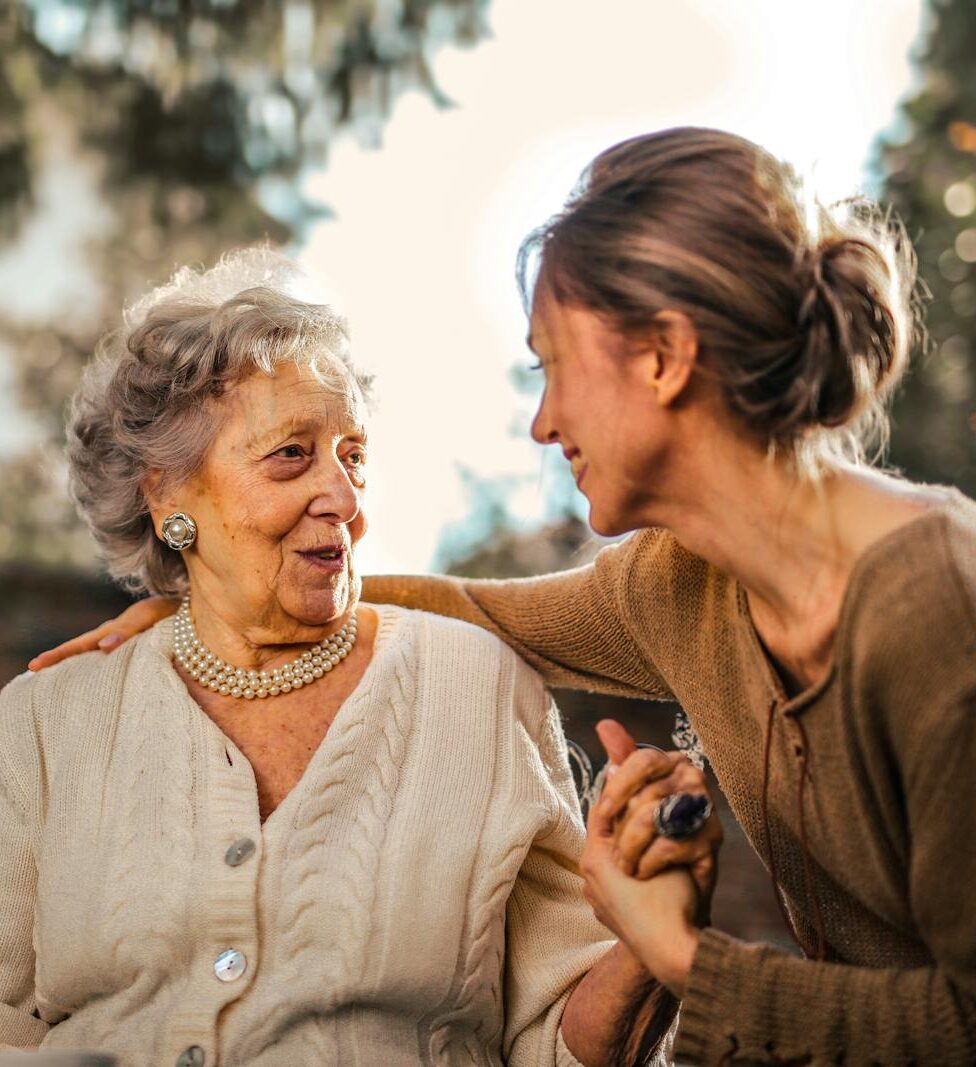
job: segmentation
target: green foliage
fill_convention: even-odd
[[[932,294],[927,316],[930,345],[918,358],[913,371],[896,404],[891,459],[915,478],[957,484],[970,495],[976,495],[976,80],[973,76],[973,60],[976,55],[976,7],[971,0],[934,0],[929,13],[929,32],[918,56],[922,87],[902,106],[898,124],[905,132],[903,137],[888,136],[881,141],[877,160],[886,177],[882,197],[897,208],[917,246],[921,276]]]
[[[31,226],[63,198],[89,193],[98,210],[68,212],[62,228],[74,228],[83,249],[81,297],[40,310],[36,301],[22,299],[29,287],[44,290],[48,264],[31,266],[23,294],[0,294],[0,346],[14,357],[18,400],[40,425],[40,444],[0,470],[0,557],[91,564],[94,552],[63,504],[64,469],[56,446],[62,436],[64,406],[99,335],[115,325],[123,305],[166,278],[177,264],[214,262],[227,249],[262,240],[278,245],[297,239],[323,208],[301,199],[302,173],[325,165],[329,147],[343,130],[375,143],[399,93],[420,87],[440,104],[448,103],[431,76],[429,58],[442,43],[471,44],[483,37],[487,0],[12,0],[0,6],[0,254],[19,256],[31,237]],[[25,477],[44,507],[23,506]]]

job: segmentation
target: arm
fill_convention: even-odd
[[[657,1051],[654,1063],[668,1063],[673,1036],[671,1029],[677,1010],[677,1002],[667,989],[652,977],[637,957],[622,943],[618,943],[596,963],[577,985],[564,1009],[561,1025],[561,1046],[574,1059],[588,1066],[650,1063],[652,1054]]]
[[[636,643],[627,623],[635,599],[652,605],[656,629],[670,632],[672,645],[676,620],[669,580],[675,568],[674,547],[662,531],[642,531],[624,542],[605,548],[590,566],[530,579],[496,581],[463,579],[444,576],[376,576],[364,578],[363,597],[368,602],[393,604],[462,619],[489,630],[512,647],[541,674],[547,684],[639,698],[674,699],[668,684],[652,658]],[[132,605],[118,617],[31,660],[30,670],[39,670],[84,651],[110,650],[175,611],[179,602],[151,596]],[[648,627],[641,624],[641,635],[646,640]]]
[[[639,558],[642,572],[654,568],[657,544],[662,539],[659,531],[641,533],[604,549],[591,565],[565,572],[518,580],[476,580],[437,576],[366,577],[363,592],[364,600],[420,609],[474,623],[501,638],[541,674],[546,684],[641,698],[672,699],[668,685],[646,653],[639,649],[627,625],[627,599],[645,582],[633,573]],[[662,568],[670,565],[666,553],[659,558]],[[637,595],[650,594],[650,590],[640,589]]]
[[[12,716],[15,684],[0,694],[0,1047],[37,1047],[50,1027],[35,1016],[34,981],[33,917],[37,875],[31,843],[26,799],[20,796],[6,762],[12,749],[6,727]]]
[[[929,966],[873,968],[795,958],[768,946],[744,944],[713,929],[695,932],[690,920],[693,899],[675,871],[643,883],[622,875],[612,863],[601,868],[600,887],[608,903],[598,911],[624,938],[650,971],[682,998],[682,1020],[675,1047],[676,1059],[692,1064],[731,1063],[929,1063],[955,1067],[976,1062],[976,926],[972,888],[976,881],[976,808],[972,801],[972,769],[976,754],[976,691],[958,700],[928,702],[892,738],[906,801],[905,810],[911,843],[906,880],[915,925],[933,960]]]
[[[39,671],[78,654],[99,650],[109,653],[130,638],[151,627],[157,622],[176,612],[180,600],[151,596],[140,600],[129,606],[121,615],[34,657],[28,664],[30,671]]]
[[[505,1057],[512,1067],[540,1067],[544,1065],[599,1067],[638,1062],[637,1049],[652,1050],[667,1034],[676,1010],[676,1004],[623,945],[607,946],[605,929],[595,921],[581,894],[582,884],[576,868],[585,836],[556,707],[551,704],[535,755],[527,751],[522,760],[537,767],[550,817],[547,832],[534,843],[523,864],[510,898],[507,913]]]

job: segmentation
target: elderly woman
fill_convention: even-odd
[[[610,1063],[657,1011],[651,1042],[667,1019],[666,1002],[628,949],[610,946],[582,899],[576,865],[584,836],[557,712],[536,675],[498,640],[471,626],[397,608],[360,605],[355,549],[363,534],[366,449],[361,382],[347,360],[341,324],[324,308],[285,295],[280,263],[250,252],[201,275],[187,270],[137,308],[124,331],[104,344],[73,405],[69,451],[74,493],[114,572],[132,588],[183,596],[181,610],[110,658],[92,654],[13,682],[0,696],[0,1045],[106,1049],[127,1065],[526,1064]]]

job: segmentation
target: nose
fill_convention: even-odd
[[[531,423],[531,436],[539,444],[553,444],[559,442],[559,434],[552,421],[547,403],[548,391],[544,391],[539,403],[539,407]]]
[[[360,513],[361,506],[359,494],[350,480],[348,472],[338,457],[334,456],[321,464],[307,509],[309,516],[317,518],[324,518],[335,525],[352,523]]]

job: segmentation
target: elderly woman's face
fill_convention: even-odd
[[[199,589],[247,625],[287,631],[295,624],[317,627],[342,616],[356,604],[361,586],[353,565],[353,548],[367,529],[361,503],[364,489],[365,435],[359,403],[351,397],[337,396],[321,384],[307,367],[279,365],[273,378],[258,373],[231,388],[216,409],[222,426],[198,473],[173,493],[173,501],[197,520],[198,540],[186,559],[195,596]]]

